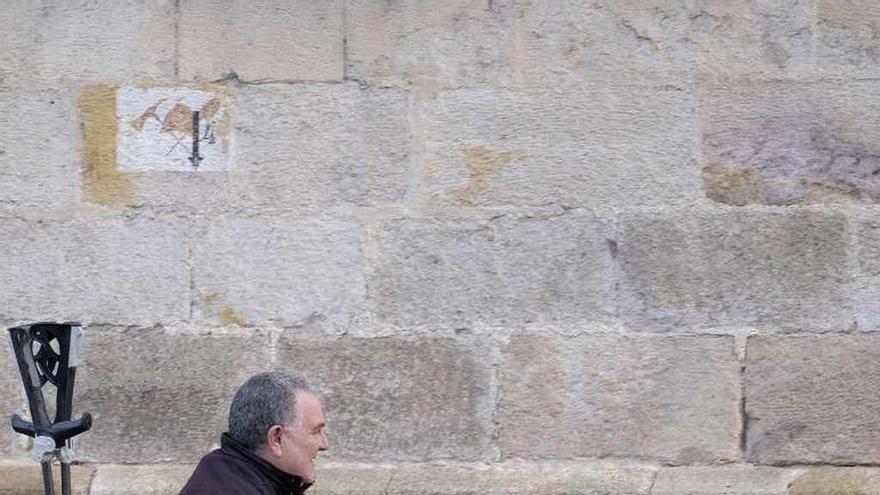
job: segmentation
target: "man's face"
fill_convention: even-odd
[[[324,434],[325,419],[321,403],[316,396],[308,392],[298,392],[295,399],[295,412],[296,418],[292,424],[284,425],[281,440],[281,454],[276,467],[288,473],[301,477],[305,482],[310,483],[315,482],[315,460],[319,451],[327,450],[329,445]]]

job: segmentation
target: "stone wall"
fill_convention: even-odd
[[[274,367],[304,373],[326,398],[331,448],[320,460],[316,493],[856,494],[880,492],[880,307],[880,209],[880,3],[870,0],[5,0],[0,16],[0,323],[78,319],[86,325],[88,356],[79,376],[75,409],[93,413],[96,426],[77,443],[76,487],[90,495],[175,494],[199,457],[217,444],[231,395],[247,375]],[[139,121],[120,117],[128,97],[159,94],[217,97],[222,107],[202,148],[223,158],[198,168],[160,158],[194,148],[202,129],[175,118],[158,98]],[[27,459],[27,444],[5,427],[0,433],[0,493],[39,493],[39,468]],[[0,353],[0,411],[23,411],[25,403],[12,353]],[[177,139],[170,150],[149,148],[164,139]]]

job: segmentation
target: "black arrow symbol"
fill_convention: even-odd
[[[199,111],[193,111],[192,114],[193,117],[192,122],[192,134],[193,138],[192,143],[192,153],[189,157],[189,159],[194,168],[198,168],[200,164],[204,159],[199,153],[199,144],[200,138],[199,134],[200,126],[200,121]]]

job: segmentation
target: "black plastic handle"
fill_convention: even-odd
[[[92,416],[88,413],[84,413],[80,419],[67,421],[63,421],[53,424],[51,428],[50,434],[55,441],[57,447],[61,447],[67,439],[89,430],[92,425]]]
[[[32,437],[39,435],[49,436],[54,440],[57,448],[61,448],[68,439],[73,437],[90,429],[92,425],[92,416],[88,413],[84,413],[80,419],[59,422],[52,425],[49,431],[37,431],[33,424],[21,418],[18,414],[14,414],[11,421],[13,430],[19,433]]]
[[[18,433],[26,435],[31,437],[35,437],[37,433],[34,427],[33,423],[26,421],[17,414],[13,414],[11,421],[12,426],[13,430]]]

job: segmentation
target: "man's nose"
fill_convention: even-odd
[[[321,437],[321,443],[318,449],[322,451],[330,449],[329,448],[329,443],[327,439],[326,434],[322,432]]]

